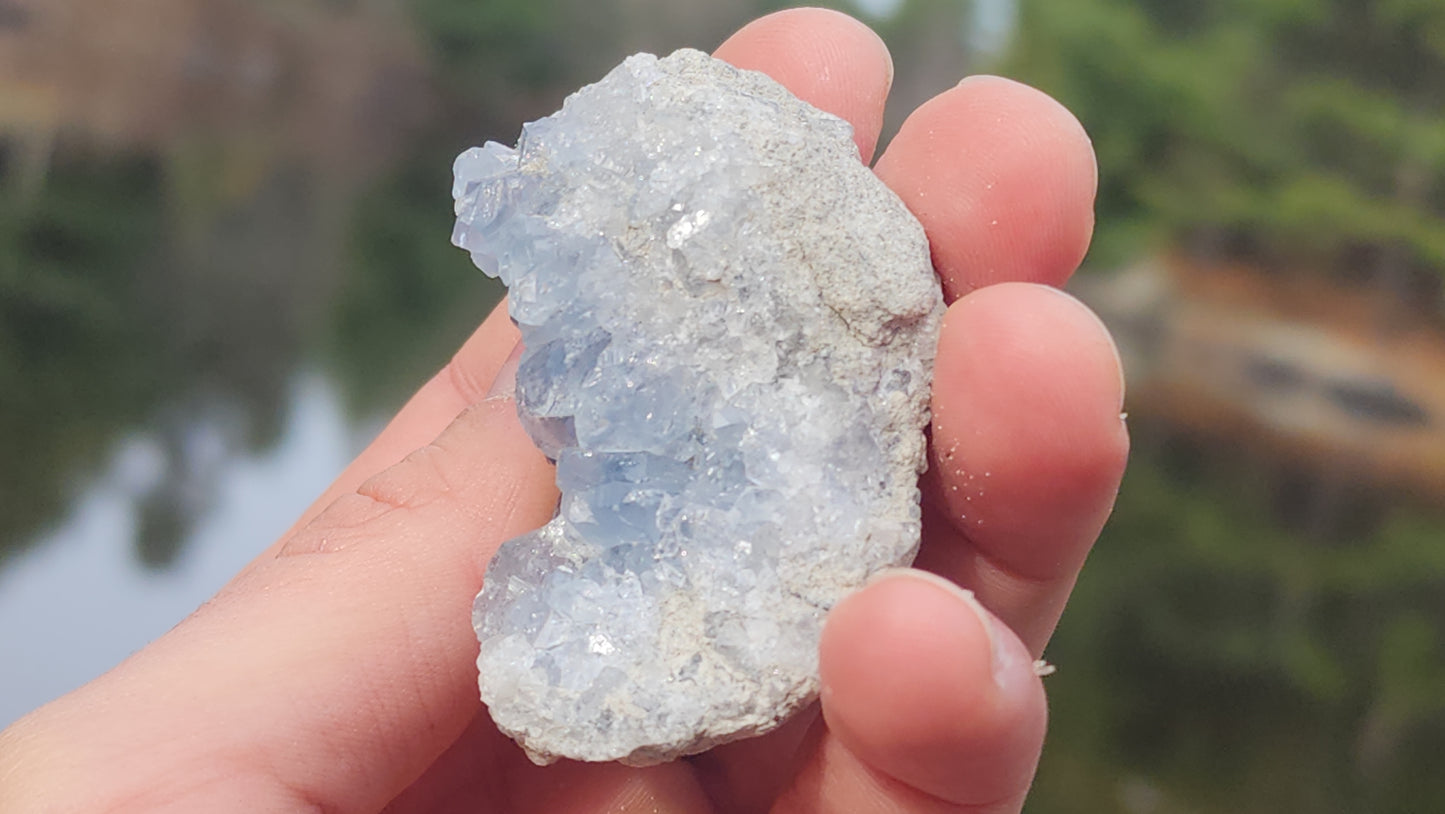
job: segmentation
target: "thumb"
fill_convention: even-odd
[[[828,616],[820,648],[824,724],[801,771],[774,809],[775,814],[838,811],[887,813],[952,811],[976,814],[1010,814],[1020,811],[1039,758],[1046,722],[1045,696],[1025,645],[968,592],[931,573],[900,569],[840,602]]]
[[[431,444],[338,499],[273,553],[262,556],[192,617],[104,677],[17,723],[29,764],[14,775],[53,805],[56,787],[86,795],[83,810],[110,810],[112,806],[189,810],[278,810],[299,806],[328,811],[377,810],[418,776],[460,734],[479,708],[473,665],[477,646],[467,620],[487,562],[502,541],[544,523],[557,502],[550,467],[521,430],[510,396],[474,404]]]

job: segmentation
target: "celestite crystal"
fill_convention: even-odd
[[[919,492],[932,359],[943,306],[922,227],[860,161],[847,124],[794,98],[772,80],[685,49],[663,59],[639,54],[567,100],[560,112],[525,126],[517,149],[493,143],[463,153],[455,163],[456,243],[510,289],[510,310],[526,344],[517,375],[518,413],[535,442],[558,466],[559,514],[542,529],[506,542],[491,563],[474,610],[481,694],[497,725],[542,763],[559,757],[646,765],[768,730],[816,696],[818,638],[826,610],[881,568],[911,562],[920,538]]]

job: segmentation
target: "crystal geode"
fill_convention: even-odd
[[[542,451],[557,462],[558,515],[542,529],[505,542],[491,563],[474,610],[481,695],[497,725],[540,763],[561,757],[648,765],[769,730],[816,695],[818,638],[827,609],[882,568],[910,563],[920,541],[919,489],[932,362],[943,306],[923,230],[898,199],[860,161],[848,123],[805,104],[766,77],[684,49],[664,59],[639,54],[567,100],[559,113],[526,125],[516,150],[496,143],[467,151],[455,162],[456,243],[509,288],[509,309],[525,341],[515,389],[521,421]]]

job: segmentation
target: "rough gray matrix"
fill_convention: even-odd
[[[567,100],[561,112],[525,126],[516,150],[492,142],[456,160],[456,243],[506,286],[526,347],[517,376],[518,413],[537,445],[558,464],[559,514],[542,529],[507,542],[493,559],[475,606],[481,694],[495,721],[540,763],[559,757],[649,765],[771,729],[816,695],[818,638],[827,609],[883,567],[910,563],[920,539],[919,492],[931,366],[943,306],[923,229],[860,161],[847,124],[798,100],[764,75],[737,70],[696,51],[681,51],[664,59],[639,54]]]

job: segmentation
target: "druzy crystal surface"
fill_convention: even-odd
[[[526,344],[515,381],[520,420],[541,450],[558,464],[559,513],[542,529],[505,542],[490,565],[474,608],[481,693],[497,725],[541,763],[560,757],[651,764],[772,728],[816,694],[817,643],[827,609],[879,569],[911,561],[919,541],[918,473],[922,470],[931,364],[943,305],[922,228],[860,161],[847,124],[802,102],[762,74],[740,71],[696,51],[680,51],[664,59],[639,54],[567,100],[560,112],[525,126],[516,149],[493,143],[466,152],[455,162],[456,244],[509,287],[509,308]]]

